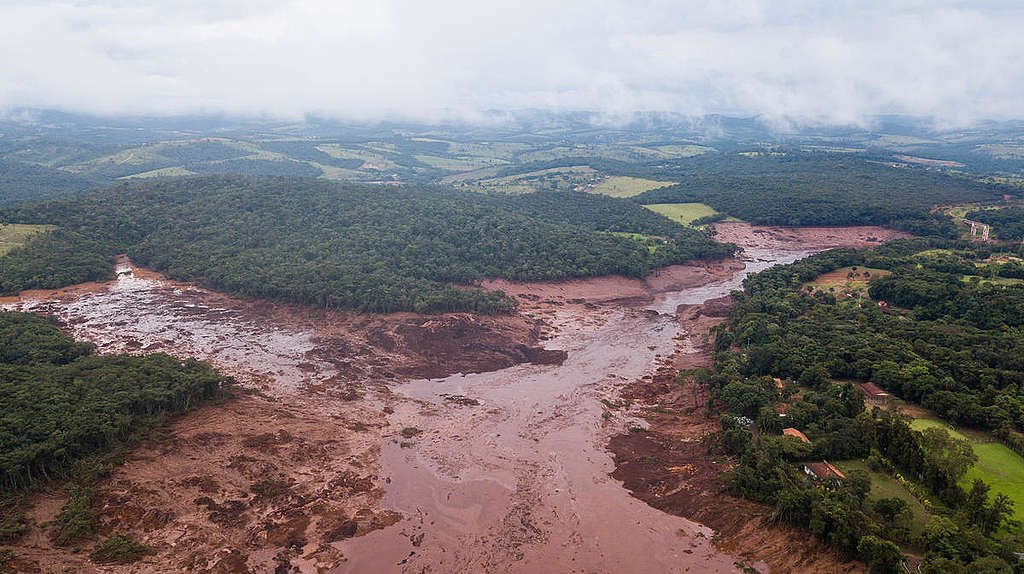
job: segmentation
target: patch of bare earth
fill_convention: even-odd
[[[756,226],[743,222],[721,222],[714,224],[717,240],[736,244],[748,249],[752,248],[775,249],[824,249],[842,247],[863,247],[880,244],[890,240],[909,237],[906,233],[886,228],[873,226],[829,227],[802,227]]]
[[[331,312],[231,297],[123,267],[117,282],[28,295],[3,306],[54,315],[73,336],[96,343],[100,352],[161,352],[207,360],[254,392],[171,420],[162,432],[132,450],[125,464],[96,486],[101,536],[122,531],[156,550],[135,565],[94,565],[88,559],[91,541],[77,551],[51,545],[47,526],[64,502],[59,488],[36,495],[32,531],[14,546],[18,570],[29,572],[201,573],[446,572],[735,572],[739,561],[763,561],[782,571],[846,572],[827,551],[799,536],[763,525],[764,508],[721,495],[721,465],[706,456],[698,439],[715,425],[699,408],[704,400],[697,389],[681,390],[668,383],[676,369],[702,362],[700,331],[720,319],[722,302],[699,306],[703,313],[684,312],[682,339],[674,315],[739,288],[743,275],[827,247],[880,241],[885,230],[817,230],[809,237],[798,231],[733,226],[724,239],[747,247],[745,258],[667,268],[644,280],[615,277],[541,284],[483,283],[516,296],[523,306],[514,317],[375,315]],[[645,412],[611,408],[624,398],[654,406]],[[650,433],[622,433],[637,422],[652,425]],[[705,522],[720,533],[713,545]]]
[[[609,446],[615,457],[616,468],[612,475],[637,497],[658,509],[694,520],[715,530],[715,543],[718,548],[740,558],[744,563],[774,572],[810,574],[865,572],[861,564],[843,561],[834,550],[815,540],[805,532],[770,523],[771,508],[730,494],[722,474],[730,468],[728,458],[714,453],[711,435],[718,430],[717,414],[708,410],[708,391],[694,382],[681,386],[675,382],[679,370],[711,366],[709,330],[723,321],[731,304],[731,298],[724,297],[701,304],[679,306],[678,315],[681,331],[675,355],[665,360],[652,378],[629,383],[619,395],[649,424],[647,432],[619,434],[611,439]]]
[[[525,362],[558,363],[565,355],[538,347],[539,322],[520,317],[481,317],[462,313],[426,317],[407,314],[376,316],[329,312],[230,297],[135,269],[109,284],[92,284],[50,292],[27,292],[4,307],[54,315],[77,338],[94,342],[101,353],[163,352],[206,360],[238,380],[243,389],[236,398],[203,407],[178,418],[131,450],[126,462],[95,487],[100,540],[114,533],[126,533],[156,551],[133,565],[94,565],[88,557],[93,541],[71,549],[52,545],[49,525],[66,499],[59,485],[36,495],[31,513],[32,530],[12,547],[18,572],[206,572],[211,573],[328,572],[346,560],[338,544],[399,521],[400,515],[382,506],[379,458],[384,435],[393,433],[389,419],[395,400],[387,385],[404,379],[493,370]]]

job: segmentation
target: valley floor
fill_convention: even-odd
[[[714,466],[689,463],[633,472],[638,457],[672,461],[679,443],[692,444],[707,424],[697,396],[661,397],[666,372],[702,362],[700,334],[721,315],[722,299],[750,272],[833,246],[869,244],[895,236],[885,230],[799,232],[722,223],[724,239],[748,247],[745,259],[669,268],[644,281],[610,277],[543,285],[492,282],[521,301],[520,314],[514,317],[370,315],[330,312],[231,298],[134,269],[110,284],[26,295],[6,307],[54,314],[74,336],[97,343],[101,352],[162,352],[207,360],[239,381],[239,397],[180,417],[132,451],[125,464],[99,485],[101,533],[128,532],[157,551],[134,565],[97,567],[88,561],[87,552],[53,547],[43,526],[59,510],[64,495],[56,489],[37,495],[32,516],[37,525],[14,549],[18,571],[141,572],[737,572],[744,564],[775,572],[854,572],[798,534],[774,531],[760,523],[761,513],[720,495]],[[658,483],[694,499],[691,504],[662,504],[669,495],[650,485]],[[649,409],[623,407],[626,399]]]

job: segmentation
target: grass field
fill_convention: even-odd
[[[615,197],[631,197],[652,189],[673,185],[673,182],[667,182],[624,176],[611,176],[589,189],[590,192]]]
[[[693,220],[719,213],[709,206],[701,203],[675,203],[673,204],[655,204],[645,205],[644,207],[663,215],[675,221],[684,225],[689,225]]]
[[[664,154],[668,157],[675,158],[681,158],[697,156],[714,150],[714,148],[704,146],[687,144],[685,145],[660,145],[653,148]]]
[[[1006,285],[1013,285],[1024,284],[1024,279],[997,277],[985,277],[973,275],[966,275],[960,278],[965,282],[969,282],[976,280],[981,284]]]
[[[873,471],[869,469],[865,461],[859,460],[837,461],[835,465],[846,474],[857,469],[866,473],[871,477],[871,490],[868,497],[873,500],[896,497],[905,501],[913,514],[911,530],[914,535],[921,534],[930,516],[925,506],[894,478],[883,473]]]
[[[28,237],[36,233],[52,230],[55,226],[43,225],[15,224],[0,224],[0,255],[4,255],[13,249],[23,244]]]
[[[914,419],[911,427],[918,431],[933,427],[944,428],[957,438],[967,438],[978,457],[978,462],[967,473],[962,483],[965,487],[978,477],[991,486],[993,491],[1005,494],[1014,502],[1015,520],[1024,520],[1024,458],[984,433],[973,431],[958,432],[941,420],[931,419]]]
[[[887,270],[863,267],[844,267],[821,275],[804,285],[811,286],[819,290],[831,290],[846,294],[859,294],[865,296],[868,283],[873,278],[888,276],[891,272]]]
[[[193,175],[196,173],[179,166],[162,168],[125,176],[119,179],[145,178],[150,177],[168,177]]]

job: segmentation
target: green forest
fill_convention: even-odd
[[[113,254],[126,253],[136,262],[180,279],[241,295],[327,307],[379,312],[406,310],[422,312],[470,311],[495,312],[510,310],[513,302],[502,294],[466,287],[483,278],[500,277],[518,280],[545,280],[613,274],[641,277],[657,267],[698,258],[718,258],[732,253],[733,247],[717,243],[699,231],[681,226],[630,201],[580,193],[549,193],[513,196],[456,192],[439,188],[370,187],[305,179],[213,176],[130,182],[78,198],[8,209],[0,214],[0,220],[54,223],[60,231],[31,237],[25,246],[0,259],[0,292],[11,293],[28,288],[47,288],[109,276]]]
[[[98,356],[93,354],[91,345],[77,342],[60,332],[53,321],[25,313],[0,312],[0,414],[0,493],[6,494],[20,490],[37,482],[66,477],[74,473],[75,465],[87,457],[108,452],[160,417],[181,413],[220,393],[222,378],[207,364],[191,360],[180,361],[164,354],[141,356]]]
[[[728,480],[740,495],[775,506],[774,519],[810,530],[849,557],[861,558],[876,572],[897,572],[904,549],[924,556],[924,572],[1015,572],[1019,566],[1013,551],[1019,526],[1013,522],[1013,500],[981,480],[964,478],[978,458],[967,442],[939,428],[914,429],[910,419],[889,409],[865,409],[863,392],[852,383],[870,381],[904,400],[921,405],[954,424],[984,430],[1019,453],[1024,451],[1024,285],[1020,254],[993,253],[995,246],[936,239],[897,241],[871,250],[834,250],[748,277],[726,324],[717,330],[714,372],[694,374],[709,385],[722,410],[722,445],[740,463]],[[803,476],[802,463],[821,460],[865,462],[873,477],[854,469],[845,480],[816,483]],[[913,516],[905,497],[868,497],[874,479],[899,483],[930,511],[930,517]],[[814,279],[838,268],[847,272],[848,286],[815,286]],[[810,439],[810,444],[780,436],[784,427],[800,428]],[[788,382],[779,391],[774,377]],[[749,428],[738,416],[754,421]]]
[[[755,224],[809,226],[888,225],[920,235],[939,235],[955,237],[956,230],[947,219],[931,217],[929,212],[935,205],[1001,201],[1002,194],[1018,191],[959,176],[917,168],[894,168],[882,162],[873,162],[858,158],[836,158],[833,154],[789,153],[750,156],[711,154],[644,171],[644,175],[653,179],[673,180],[681,183],[648,191],[631,199],[644,204],[702,202],[718,211]]]
[[[99,184],[99,178],[82,176],[40,166],[19,162],[0,159],[0,206],[12,205],[21,202],[49,199],[84,191]]]

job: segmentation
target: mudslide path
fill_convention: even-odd
[[[885,230],[819,231],[767,230],[730,225],[727,238],[747,248],[743,259],[665,269],[644,281],[610,277],[540,285],[498,284],[521,301],[521,313],[513,317],[366,315],[297,308],[231,297],[165,279],[123,263],[117,281],[46,293],[28,293],[3,307],[52,314],[74,336],[96,343],[100,352],[161,352],[207,360],[255,392],[175,418],[159,436],[133,448],[125,463],[96,486],[101,537],[125,531],[156,551],[133,565],[93,565],[85,552],[51,545],[46,528],[66,499],[59,487],[35,495],[30,534],[13,546],[19,571],[265,573],[577,572],[598,573],[736,572],[744,566],[714,546],[710,528],[651,508],[609,476],[615,469],[607,441],[627,428],[641,433],[646,421],[610,407],[629,383],[646,380],[676,352],[681,337],[676,308],[728,295],[747,274],[833,246],[870,244],[885,239]]]

